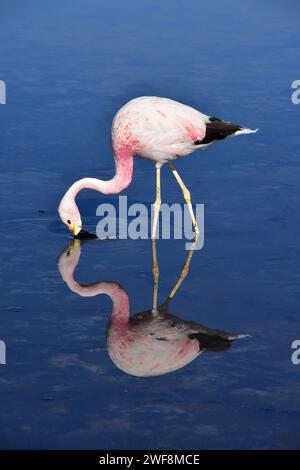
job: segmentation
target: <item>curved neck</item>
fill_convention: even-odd
[[[75,279],[74,274],[80,259],[81,250],[79,241],[72,241],[68,248],[60,257],[58,264],[58,268],[63,279],[66,283],[71,291],[82,297],[92,297],[104,294],[111,298],[113,306],[111,316],[114,322],[122,324],[126,324],[129,320],[129,300],[127,292],[116,282],[102,281],[86,285],[81,284]]]
[[[83,189],[90,189],[95,190],[103,194],[117,194],[127,187],[128,187],[132,179],[133,169],[133,157],[131,151],[125,147],[119,151],[114,156],[116,168],[116,172],[113,178],[106,181],[94,178],[83,178],[75,182],[68,190],[63,198],[64,199],[75,199],[79,191]]]
[[[106,281],[101,281],[93,284],[85,285],[79,283],[72,277],[71,279],[65,280],[70,290],[74,292],[83,297],[91,297],[101,295],[103,294],[108,296],[112,302],[112,307],[111,318],[113,322],[119,324],[123,324],[128,322],[130,317],[129,312],[129,300],[128,295],[124,289],[118,284],[114,282]]]

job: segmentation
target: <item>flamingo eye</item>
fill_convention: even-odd
[[[71,224],[71,221],[69,220],[66,221],[68,222],[66,223]]]

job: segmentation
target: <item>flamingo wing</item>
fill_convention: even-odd
[[[206,134],[206,123],[209,122],[209,117],[188,106],[166,98],[150,97],[142,97],[133,100],[126,104],[117,114],[113,123],[113,142],[116,135],[121,136],[124,142],[132,147],[135,153],[142,157],[163,163],[168,160],[181,156],[187,155],[197,149],[195,145],[195,141],[204,139]]]

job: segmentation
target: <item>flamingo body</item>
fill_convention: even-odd
[[[209,121],[209,117],[191,107],[170,99],[155,97],[140,97],[130,101],[119,110],[113,120],[112,129],[112,141],[114,149],[117,155],[124,147],[129,148],[132,154],[157,162],[158,164],[162,164],[179,157],[187,155],[197,149],[194,142],[203,140],[206,133],[206,125]]]

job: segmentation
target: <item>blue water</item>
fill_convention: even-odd
[[[0,105],[1,237],[0,339],[7,345],[7,365],[0,365],[0,448],[17,449],[132,449],[165,448],[225,449],[300,448],[300,367],[291,363],[291,342],[300,338],[299,239],[300,172],[299,125],[300,106],[291,104],[291,82],[299,78],[299,5],[298,1],[220,0],[213,2],[198,0],[137,1],[54,0],[50,2],[2,0],[0,10],[0,79],[7,83],[7,105]],[[72,182],[86,175],[109,179],[114,171],[109,138],[111,121],[119,106],[139,94],[165,96],[185,102],[209,114],[262,130],[259,134],[228,140],[178,162],[177,167],[191,190],[194,202],[205,203],[205,247],[194,255],[189,274],[170,305],[170,312],[213,328],[251,334],[224,352],[205,353],[177,372],[151,378],[139,378],[124,374],[109,359],[106,349],[106,324],[111,312],[111,301],[105,296],[83,298],[71,292],[61,278],[56,261],[71,238],[58,219],[56,210],[60,197]],[[106,280],[120,283],[129,295],[132,314],[152,307],[151,243],[148,239],[85,242],[75,277],[84,284]],[[163,301],[176,281],[186,254],[183,240],[159,240],[157,245],[160,268],[159,302]],[[130,202],[151,202],[154,198],[154,169],[152,163],[135,159],[134,180],[125,193]],[[78,202],[85,221],[94,227],[96,206],[103,200],[99,194],[87,191],[81,194]],[[181,201],[180,191],[167,168],[162,169],[162,195],[165,202]],[[116,196],[106,200],[117,202]]]

